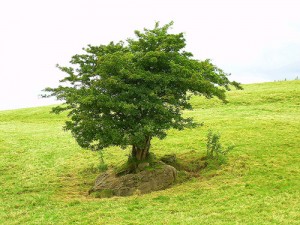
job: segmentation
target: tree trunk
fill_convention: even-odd
[[[146,159],[149,155],[150,145],[151,137],[147,137],[144,142],[143,146],[139,146],[133,145],[132,148],[132,157],[136,159],[137,161],[141,161]]]

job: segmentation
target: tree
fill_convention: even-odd
[[[135,31],[136,38],[116,43],[112,42],[107,45],[93,46],[89,45],[84,49],[85,53],[73,56],[70,62],[73,66],[69,67],[57,67],[68,75],[60,81],[62,85],[55,88],[46,88],[46,97],[54,96],[59,100],[64,100],[64,104],[52,109],[55,114],[66,110],[70,119],[66,122],[65,129],[70,131],[80,146],[94,150],[100,150],[109,146],[119,146],[123,148],[132,146],[132,157],[138,161],[146,159],[149,154],[151,140],[153,137],[164,138],[168,129],[173,128],[181,130],[195,125],[192,119],[182,117],[182,109],[192,109],[189,99],[192,94],[204,96],[208,98],[217,97],[225,102],[225,91],[229,89],[230,85],[241,88],[238,83],[229,81],[227,74],[207,60],[201,61],[194,59],[192,53],[184,51],[186,45],[183,33],[173,34],[169,32],[172,22],[161,27],[157,21],[154,28],[141,31]]]

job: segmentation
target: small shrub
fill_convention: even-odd
[[[99,151],[99,158],[100,162],[98,168],[100,172],[105,172],[108,168],[107,164],[104,162],[103,154],[102,151]]]
[[[228,153],[230,151],[235,147],[232,145],[224,149],[224,148],[220,142],[221,135],[218,133],[214,133],[210,130],[208,133],[207,138],[207,151],[206,158],[209,160],[215,159],[216,160],[221,164],[226,162],[226,156]]]

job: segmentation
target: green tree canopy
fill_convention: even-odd
[[[117,43],[112,42],[107,45],[94,46],[90,45],[84,49],[85,53],[72,56],[70,63],[74,66],[70,67],[57,67],[68,75],[60,81],[61,85],[55,88],[46,88],[47,97],[54,96],[59,100],[63,100],[64,104],[53,108],[53,112],[58,113],[67,110],[70,120],[66,121],[65,129],[70,131],[80,146],[94,150],[99,150],[109,146],[118,146],[123,147],[132,146],[132,156],[138,160],[143,160],[148,156],[152,137],[164,138],[169,128],[181,129],[195,125],[191,118],[183,118],[181,110],[192,109],[189,99],[191,94],[202,95],[208,98],[217,97],[225,102],[225,91],[229,89],[230,85],[240,88],[239,83],[229,81],[227,74],[207,60],[201,61],[194,59],[192,53],[184,51],[186,43],[183,33],[173,34],[169,32],[172,22],[161,27],[157,21],[154,28],[141,31],[135,31],[136,38]]]

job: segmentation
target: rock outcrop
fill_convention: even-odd
[[[143,170],[137,173],[130,174],[126,174],[121,176],[117,176],[113,170],[109,170],[101,175],[96,179],[94,187],[90,191],[92,192],[111,191],[112,195],[121,196],[127,196],[135,194],[143,194],[165,189],[172,185],[176,178],[177,172],[175,168],[169,165],[162,164],[156,169],[151,168]]]

